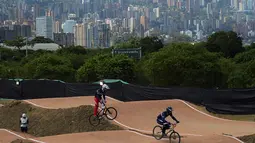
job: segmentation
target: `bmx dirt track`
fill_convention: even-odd
[[[116,123],[128,129],[132,129],[143,133],[147,133],[151,134],[153,128],[156,124],[156,116],[168,106],[171,105],[174,109],[174,114],[181,123],[175,128],[183,136],[182,143],[237,143],[241,142],[231,137],[223,136],[222,133],[229,134],[235,136],[239,136],[251,134],[255,133],[255,123],[250,122],[232,121],[219,119],[211,117],[193,109],[185,102],[178,100],[145,101],[124,103],[113,99],[109,99],[107,104],[116,108],[119,114],[115,122]],[[80,133],[54,136],[39,138],[35,138],[37,140],[49,143],[55,143],[59,142],[63,143],[74,142],[78,143],[83,142],[103,143],[107,142],[112,143],[126,143],[130,142],[139,143],[163,143],[169,141],[165,140],[157,141],[153,137],[134,132],[124,130],[124,131],[91,132],[89,133]],[[25,101],[36,106],[47,108],[65,108],[74,107],[86,104],[89,105],[94,104],[93,97],[73,97],[71,98],[59,98],[43,99],[27,100]],[[1,131],[0,136],[3,137]]]

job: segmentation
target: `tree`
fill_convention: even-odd
[[[64,56],[68,58],[66,59],[69,59],[71,63],[72,64],[74,69],[77,70],[85,63],[86,55],[78,54],[74,54],[70,53],[72,54],[67,54]]]
[[[122,55],[118,55],[113,57],[109,55],[98,55],[89,60],[85,61],[85,63],[77,72],[76,77],[77,81],[82,82],[90,82],[95,81],[101,79],[109,78],[116,79],[121,79],[127,81],[132,81],[134,78],[134,61],[126,56]]]
[[[227,82],[228,86],[228,88],[245,88],[249,87],[249,86],[251,82],[250,75],[247,74],[245,66],[249,66],[247,64],[243,65],[238,64],[233,71],[230,72],[229,77]]]
[[[63,48],[56,50],[56,53],[59,55],[67,57],[71,62],[73,66],[74,69],[76,70],[80,68],[84,63],[84,61],[86,57],[87,51],[84,47],[80,46],[71,46],[69,47]]]
[[[222,52],[226,58],[233,58],[236,54],[244,51],[245,50],[243,46],[242,48],[242,38],[237,35],[238,34],[232,31],[227,32],[221,31],[215,33],[210,36],[209,37],[207,41],[206,48],[211,52]]]
[[[155,52],[162,48],[164,47],[162,46],[164,46],[162,42],[159,38],[155,37],[146,37],[144,38],[143,38],[140,40],[139,47],[143,48],[142,49],[142,53],[145,55],[149,53]]]
[[[236,65],[234,61],[232,59],[220,58],[217,63],[220,67],[220,72],[221,70],[222,76],[217,80],[221,81],[221,85],[220,83],[219,87],[224,88],[228,88],[228,83],[227,83],[229,79],[230,75],[230,73],[234,71],[236,67]]]
[[[17,37],[17,38],[13,40],[9,40],[8,42],[8,40],[4,42],[5,44],[5,45],[14,47],[18,49],[20,51],[21,48],[26,45],[26,40],[22,37]]]
[[[14,51],[12,51],[12,49],[0,47],[0,61],[3,60],[4,61],[8,61],[13,60],[14,55],[15,55]]]
[[[242,53],[237,54],[234,58],[234,61],[237,63],[241,63],[239,64],[244,63],[254,60],[255,60],[255,49],[251,49],[251,50],[246,51]]]
[[[155,37],[146,37],[144,38],[140,38],[142,39],[136,38],[131,38],[128,42],[124,42],[116,45],[115,48],[126,49],[138,48],[142,48],[142,53],[145,55],[149,53],[155,52],[162,48],[164,47],[162,46],[164,46],[162,42],[159,38]]]
[[[26,76],[27,78],[36,79],[42,78],[49,79],[59,79],[70,82],[70,81],[74,81],[74,74],[75,72],[70,61],[64,57],[52,54],[44,54],[32,60],[25,64],[24,69],[25,67]]]
[[[209,87],[214,87],[219,85],[221,81],[216,80],[221,76],[220,67],[216,63],[219,58],[218,54],[208,52],[205,48],[198,48],[190,44],[186,43],[179,43],[177,44],[172,44],[162,49],[158,52],[152,53],[148,59],[148,60],[144,61],[144,67],[143,65],[144,72],[147,77],[153,85],[160,86],[167,86],[171,85],[178,86],[186,86]]]
[[[192,42],[192,38],[184,34],[177,33],[173,34],[173,36],[170,36],[173,38],[168,41],[169,42]]]
[[[230,74],[228,81],[229,88],[250,88],[255,86],[255,60],[253,60],[246,63],[238,64],[236,67]]]
[[[56,53],[61,54],[71,54],[69,53],[76,54],[86,54],[87,52],[85,48],[81,46],[72,46],[68,47],[59,49],[56,50]]]
[[[133,81],[134,77],[134,60],[130,58],[129,58],[125,55],[117,55],[113,57],[109,56],[104,60],[100,60],[96,65],[97,77],[100,79],[110,78],[111,79],[121,79],[128,82]]]
[[[95,64],[97,64],[97,62],[95,58],[90,58],[92,59],[87,60],[84,65],[79,68],[76,73],[76,81],[81,82],[87,82],[87,83],[95,81],[98,79],[97,76],[96,70],[95,68]]]
[[[10,68],[6,66],[1,64],[0,67],[0,79],[3,78],[1,79],[7,78],[5,79],[12,78],[15,76],[15,71]]]
[[[246,51],[248,51],[254,49],[255,49],[255,43],[251,43],[251,44],[244,47]]]
[[[54,41],[49,38],[44,38],[43,36],[39,36],[37,37],[36,37],[29,42],[34,43],[54,43]]]

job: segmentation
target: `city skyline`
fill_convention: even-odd
[[[32,0],[20,0],[16,1],[5,1],[5,3],[0,5],[3,13],[0,16],[0,27],[6,27],[13,25],[27,25],[31,27],[31,37],[40,36],[54,40],[54,33],[61,33],[64,37],[69,33],[73,34],[71,42],[75,45],[83,46],[88,48],[101,47],[109,47],[118,42],[123,42],[131,36],[143,37],[146,36],[156,36],[171,37],[177,34],[183,34],[191,38],[194,42],[205,40],[211,34],[220,30],[229,31],[233,31],[242,37],[245,42],[251,42],[255,37],[255,2],[251,0],[135,0],[96,0],[92,1],[88,0],[73,0],[69,1],[59,0],[55,1],[51,0],[46,1]],[[4,35],[12,35],[8,37],[4,36],[0,37],[2,41],[8,39],[12,39],[9,37],[15,37],[7,27],[10,33]],[[48,24],[44,24],[40,17],[47,17],[51,19]],[[77,28],[82,26],[83,24],[83,28]],[[4,31],[6,28],[2,28]]]

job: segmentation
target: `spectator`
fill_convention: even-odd
[[[21,118],[20,119],[20,124],[21,132],[23,132],[27,133],[28,129],[28,125],[29,121],[28,118],[25,113],[23,113]]]

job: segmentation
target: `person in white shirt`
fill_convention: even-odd
[[[28,129],[28,125],[29,121],[27,115],[24,113],[23,113],[21,118],[20,119],[20,124],[21,132],[23,132],[27,133]]]

